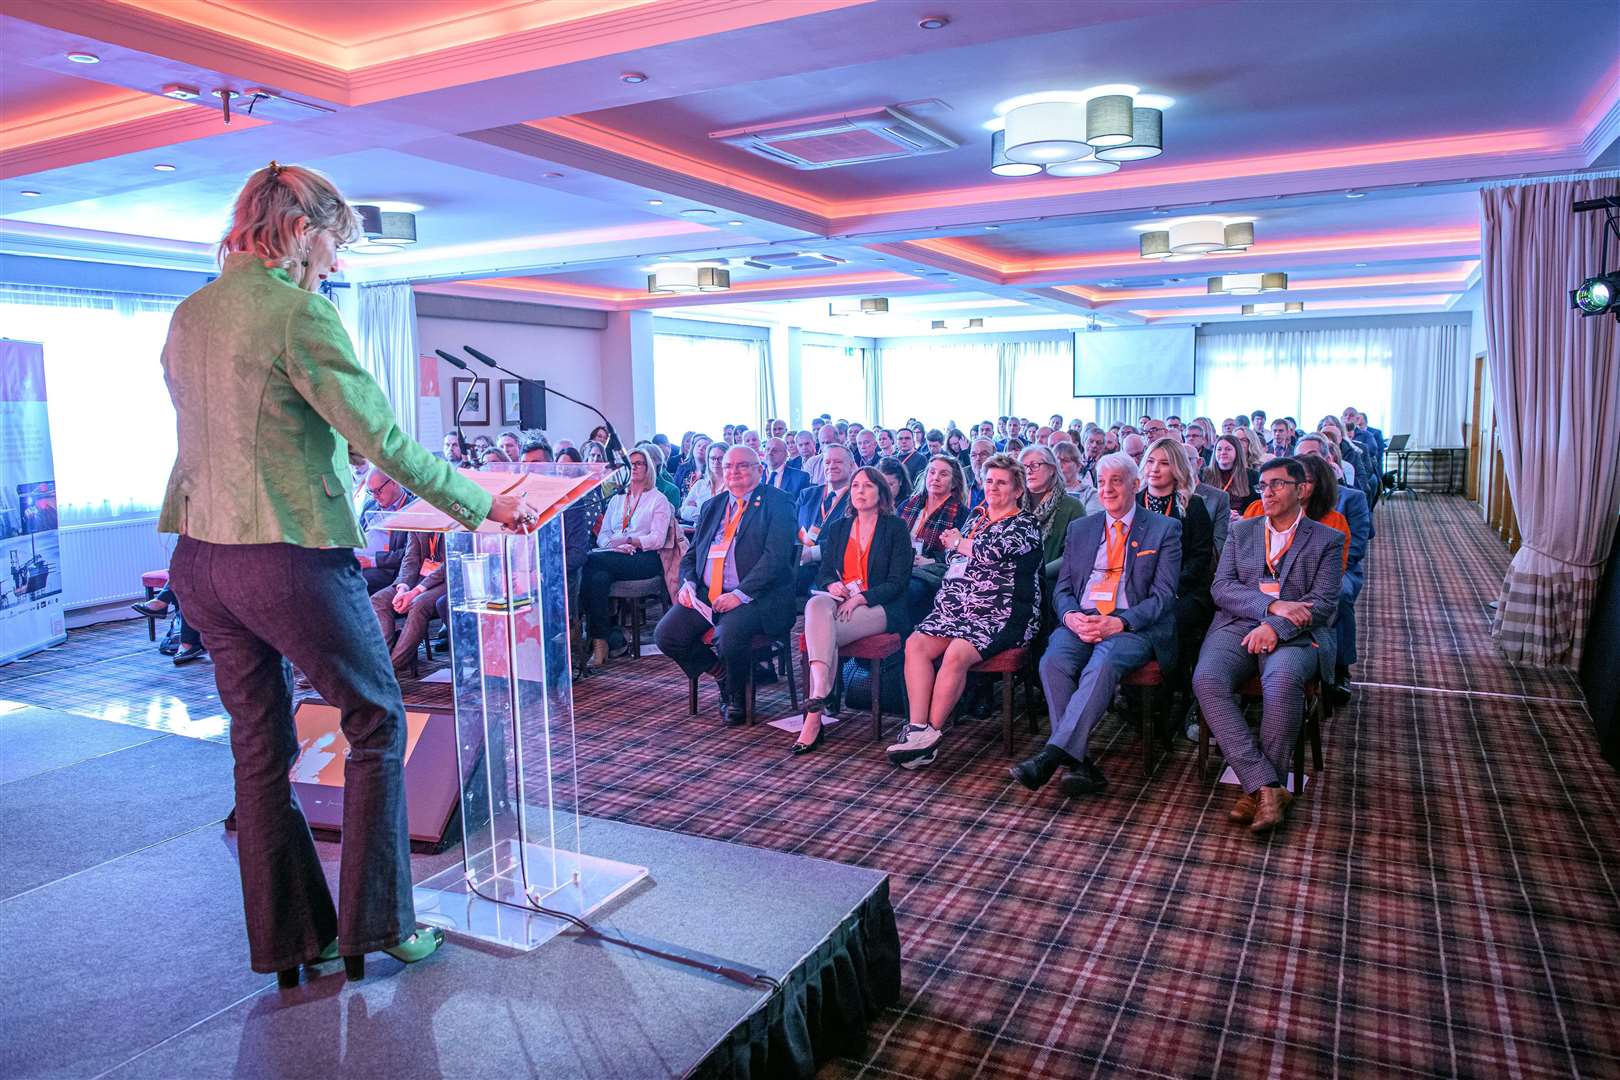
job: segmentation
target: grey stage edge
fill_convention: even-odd
[[[167,736],[0,785],[0,797],[13,807],[42,800],[0,852],[0,879],[28,884],[0,890],[0,940],[7,941],[9,990],[0,1006],[0,1074],[9,1077],[240,1077],[670,1076],[687,1073],[765,1005],[768,992],[570,932],[522,956],[453,942],[442,954],[411,968],[373,955],[365,982],[348,984],[335,964],[291,992],[248,970],[232,838],[219,825],[229,802],[230,754],[223,745]],[[786,977],[861,905],[886,892],[885,874],[853,867],[602,820],[585,818],[581,836],[585,851],[649,866],[652,878],[594,920],[606,932],[673,943]],[[207,800],[176,800],[173,786],[153,780],[169,771],[185,773]],[[417,881],[460,859],[455,850],[412,859]],[[10,744],[12,714],[0,714],[0,753]],[[322,844],[332,874],[338,847]],[[117,729],[93,746],[120,741]]]

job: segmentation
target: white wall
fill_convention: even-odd
[[[463,346],[472,345],[514,371],[538,379],[569,395],[603,407],[617,427],[627,418],[616,417],[606,408],[603,381],[604,332],[597,330],[500,322],[424,317],[418,319],[419,349],[424,356],[439,348],[464,358]],[[589,411],[548,394],[548,439],[565,438],[579,444],[599,422]],[[510,378],[502,373],[468,360],[478,376],[490,378],[490,424],[462,426],[468,440],[479,434],[495,435],[504,428],[500,421],[500,380]],[[438,359],[444,431],[452,431],[455,406],[451,393],[452,378],[468,376]]]

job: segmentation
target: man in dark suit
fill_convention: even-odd
[[[1337,706],[1347,704],[1351,697],[1349,667],[1357,662],[1355,604],[1364,583],[1363,562],[1370,540],[1375,534],[1372,514],[1365,493],[1354,486],[1342,483],[1338,487],[1337,506],[1350,528],[1350,543],[1338,600],[1338,619],[1336,627],[1336,666],[1329,694]],[[1317,456],[1333,464],[1326,437],[1309,433],[1297,443],[1297,454]]]
[[[780,636],[792,627],[798,612],[794,601],[792,565],[795,549],[794,503],[780,490],[762,485],[760,459],[749,447],[736,446],[727,451],[722,464],[725,488],[703,504],[691,545],[680,563],[681,584],[674,604],[655,627],[656,645],[691,677],[714,673],[720,690],[722,718],[730,725],[744,722],[744,697],[754,635]],[[714,617],[712,623],[700,609],[707,607]]]
[[[377,528],[377,524],[413,501],[411,493],[372,464],[365,481],[367,497],[359,516],[360,527],[366,538],[366,549],[357,553],[362,565],[361,572],[369,594],[374,594],[395,582],[406,554],[410,532]]]
[[[917,448],[915,434],[910,428],[899,428],[896,432],[896,458],[906,470],[911,482],[915,483],[916,479],[926,467],[928,459],[927,454]]]
[[[764,445],[764,461],[762,482],[767,486],[777,488],[796,500],[799,494],[808,484],[808,476],[802,469],[794,466],[789,462],[787,445],[781,438],[771,438]]]
[[[1244,790],[1228,817],[1260,834],[1281,825],[1292,797],[1282,785],[1302,721],[1305,683],[1314,678],[1331,681],[1336,647],[1334,626],[1343,568],[1343,534],[1306,516],[1298,493],[1308,477],[1303,466],[1294,459],[1272,459],[1262,467],[1259,486],[1264,515],[1234,523],[1210,590],[1217,609],[1193,673],[1193,689],[1206,721]],[[1258,741],[1233,697],[1238,687],[1259,672],[1264,706]]]
[[[1065,795],[1075,796],[1103,791],[1108,781],[1085,752],[1090,732],[1112,702],[1119,679],[1155,657],[1166,671],[1173,666],[1176,647],[1175,593],[1181,570],[1181,521],[1137,508],[1138,467],[1129,456],[1119,453],[1102,457],[1097,468],[1102,512],[1081,518],[1069,525],[1054,595],[1054,609],[1060,624],[1053,631],[1039,667],[1053,732],[1042,752],[1010,769],[1013,778],[1033,791],[1044,785],[1061,765],[1070,769],[1060,784]]]
[[[820,559],[819,535],[828,524],[849,513],[849,485],[854,473],[853,457],[848,448],[840,445],[828,445],[822,455],[825,483],[804,487],[798,495],[796,514],[800,552],[796,573],[797,596],[807,596],[818,572]]]

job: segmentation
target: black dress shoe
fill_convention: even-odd
[[[1060,788],[1065,796],[1074,797],[1100,793],[1109,785],[1106,777],[1088,757],[1072,766],[1069,772],[1060,782]]]
[[[183,646],[174,654],[173,663],[177,666],[187,664],[199,659],[206,654],[206,649],[200,645],[193,646]]]
[[[746,724],[746,704],[742,702],[733,702],[723,696],[720,703],[720,711],[723,722],[728,726],[740,726]]]
[[[1348,681],[1328,684],[1324,687],[1324,693],[1329,704],[1335,709],[1342,708],[1350,703],[1353,696]]]
[[[1031,791],[1037,790],[1046,784],[1063,764],[1073,764],[1072,756],[1052,746],[1046,746],[1036,755],[1009,767],[1009,773],[1012,778]]]

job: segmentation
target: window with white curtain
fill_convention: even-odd
[[[1346,330],[1278,331],[1215,335],[1199,338],[1197,412],[1216,421],[1262,408],[1271,418],[1292,415],[1302,426],[1313,427],[1324,414],[1337,414],[1350,402],[1370,416],[1388,417],[1391,404],[1393,345],[1388,328],[1363,328]]]
[[[79,524],[153,513],[160,507],[177,450],[175,417],[161,368],[161,354],[173,310],[182,298],[0,283],[0,333],[13,339],[42,342],[52,451],[62,525]]]
[[[1011,399],[1012,413],[1044,422],[1054,413],[1062,414],[1066,422],[1077,417],[1083,421],[1092,419],[1096,406],[1093,398],[1078,399],[1073,397],[1073,344],[1071,340],[1011,342],[1002,346],[1005,354],[1013,360],[1014,380]]]
[[[863,349],[859,348],[804,343],[800,348],[801,366],[801,399],[803,415],[807,418],[824,413],[840,418],[868,423],[863,363]]]
[[[664,431],[696,430],[718,437],[726,424],[746,423],[754,427],[760,423],[758,398],[761,342],[657,333],[653,341],[654,408],[658,427]]]
[[[960,427],[998,414],[999,355],[996,344],[988,342],[931,343],[906,341],[882,348],[882,423],[890,427],[901,424],[914,415],[928,427],[942,428],[953,419]]]

